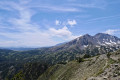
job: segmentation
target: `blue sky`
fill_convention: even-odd
[[[97,33],[106,33],[120,37],[120,0],[0,0],[0,47],[38,47],[51,46],[60,43],[64,42],[69,41],[87,33],[91,35],[95,35]]]

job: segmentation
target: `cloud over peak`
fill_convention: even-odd
[[[65,25],[64,27],[60,29],[50,28],[49,30],[52,36],[56,36],[64,39],[65,40],[71,40],[79,36],[74,36],[70,30],[69,32],[69,30]]]
[[[118,31],[119,33],[120,29],[109,29],[104,32],[105,33],[112,35],[117,34]]]

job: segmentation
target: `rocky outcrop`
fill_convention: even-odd
[[[92,77],[87,79],[88,80],[120,80],[120,64],[118,63],[114,63],[116,64],[111,64],[110,67],[105,69],[103,73],[96,77]]]

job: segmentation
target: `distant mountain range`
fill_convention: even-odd
[[[117,48],[118,47],[120,46],[120,38],[118,38],[118,37],[103,33],[99,33],[97,34],[93,36],[92,36],[88,34],[84,35],[73,40],[69,42],[67,42],[63,44],[56,46],[50,48],[50,52],[52,50],[53,51],[64,50],[68,50],[75,49],[76,48],[81,50],[85,49],[89,47],[89,48],[92,47],[90,48],[104,46],[109,47],[113,47],[113,46]]]

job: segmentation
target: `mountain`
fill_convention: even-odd
[[[54,46],[59,46],[68,42],[62,42],[64,43],[59,43]]]
[[[111,46],[120,44],[120,38],[116,37],[117,36],[112,36],[108,34],[100,33],[99,33],[94,36],[97,40],[97,43],[101,45],[110,45]]]
[[[69,42],[64,43],[62,44],[50,47],[39,48],[31,50],[23,51],[17,51],[2,49],[0,51],[0,74],[1,80],[3,79],[3,80],[7,79],[9,80],[14,77],[16,78],[18,76],[25,76],[25,80],[29,77],[33,80],[36,80],[38,76],[42,75],[47,69],[49,67],[55,65],[59,63],[66,64],[66,63],[71,61],[76,60],[76,58],[86,55],[90,56],[94,56],[102,54],[105,54],[116,51],[116,50],[120,49],[120,39],[114,36],[107,34],[101,33],[95,34],[97,35],[92,36],[88,34],[84,35],[73,40]],[[36,67],[35,71],[33,71],[35,67]],[[40,72],[39,69],[42,69]],[[29,73],[29,75],[26,74]]]
[[[115,46],[117,48],[119,45],[120,47],[120,38],[118,38],[118,37],[103,33],[99,33],[97,34],[93,36],[92,36],[88,34],[84,35],[73,40],[64,44],[57,46],[53,46],[55,47],[50,48],[50,51],[54,51],[65,50],[77,49],[81,49],[82,50],[87,48],[87,47],[91,48],[94,47],[107,46],[105,47]]]
[[[84,35],[73,40],[64,44],[58,46],[54,46],[47,49],[44,54],[42,54],[43,57],[41,58],[47,62],[52,63],[50,64],[55,64],[61,62],[65,62],[73,60],[78,56],[81,56],[85,54],[90,54],[88,55],[94,56],[100,54],[105,54],[111,52],[113,52],[119,49],[120,49],[120,39],[114,36],[107,34],[103,33],[99,33],[97,34],[93,36],[92,36],[88,34]]]
[[[71,61],[65,64],[57,64],[48,68],[43,74],[39,76],[38,80],[119,80],[120,78],[120,50],[117,51],[117,52],[106,54],[98,55],[93,57],[85,58],[84,58],[82,62],[78,62],[74,60],[75,61]]]

